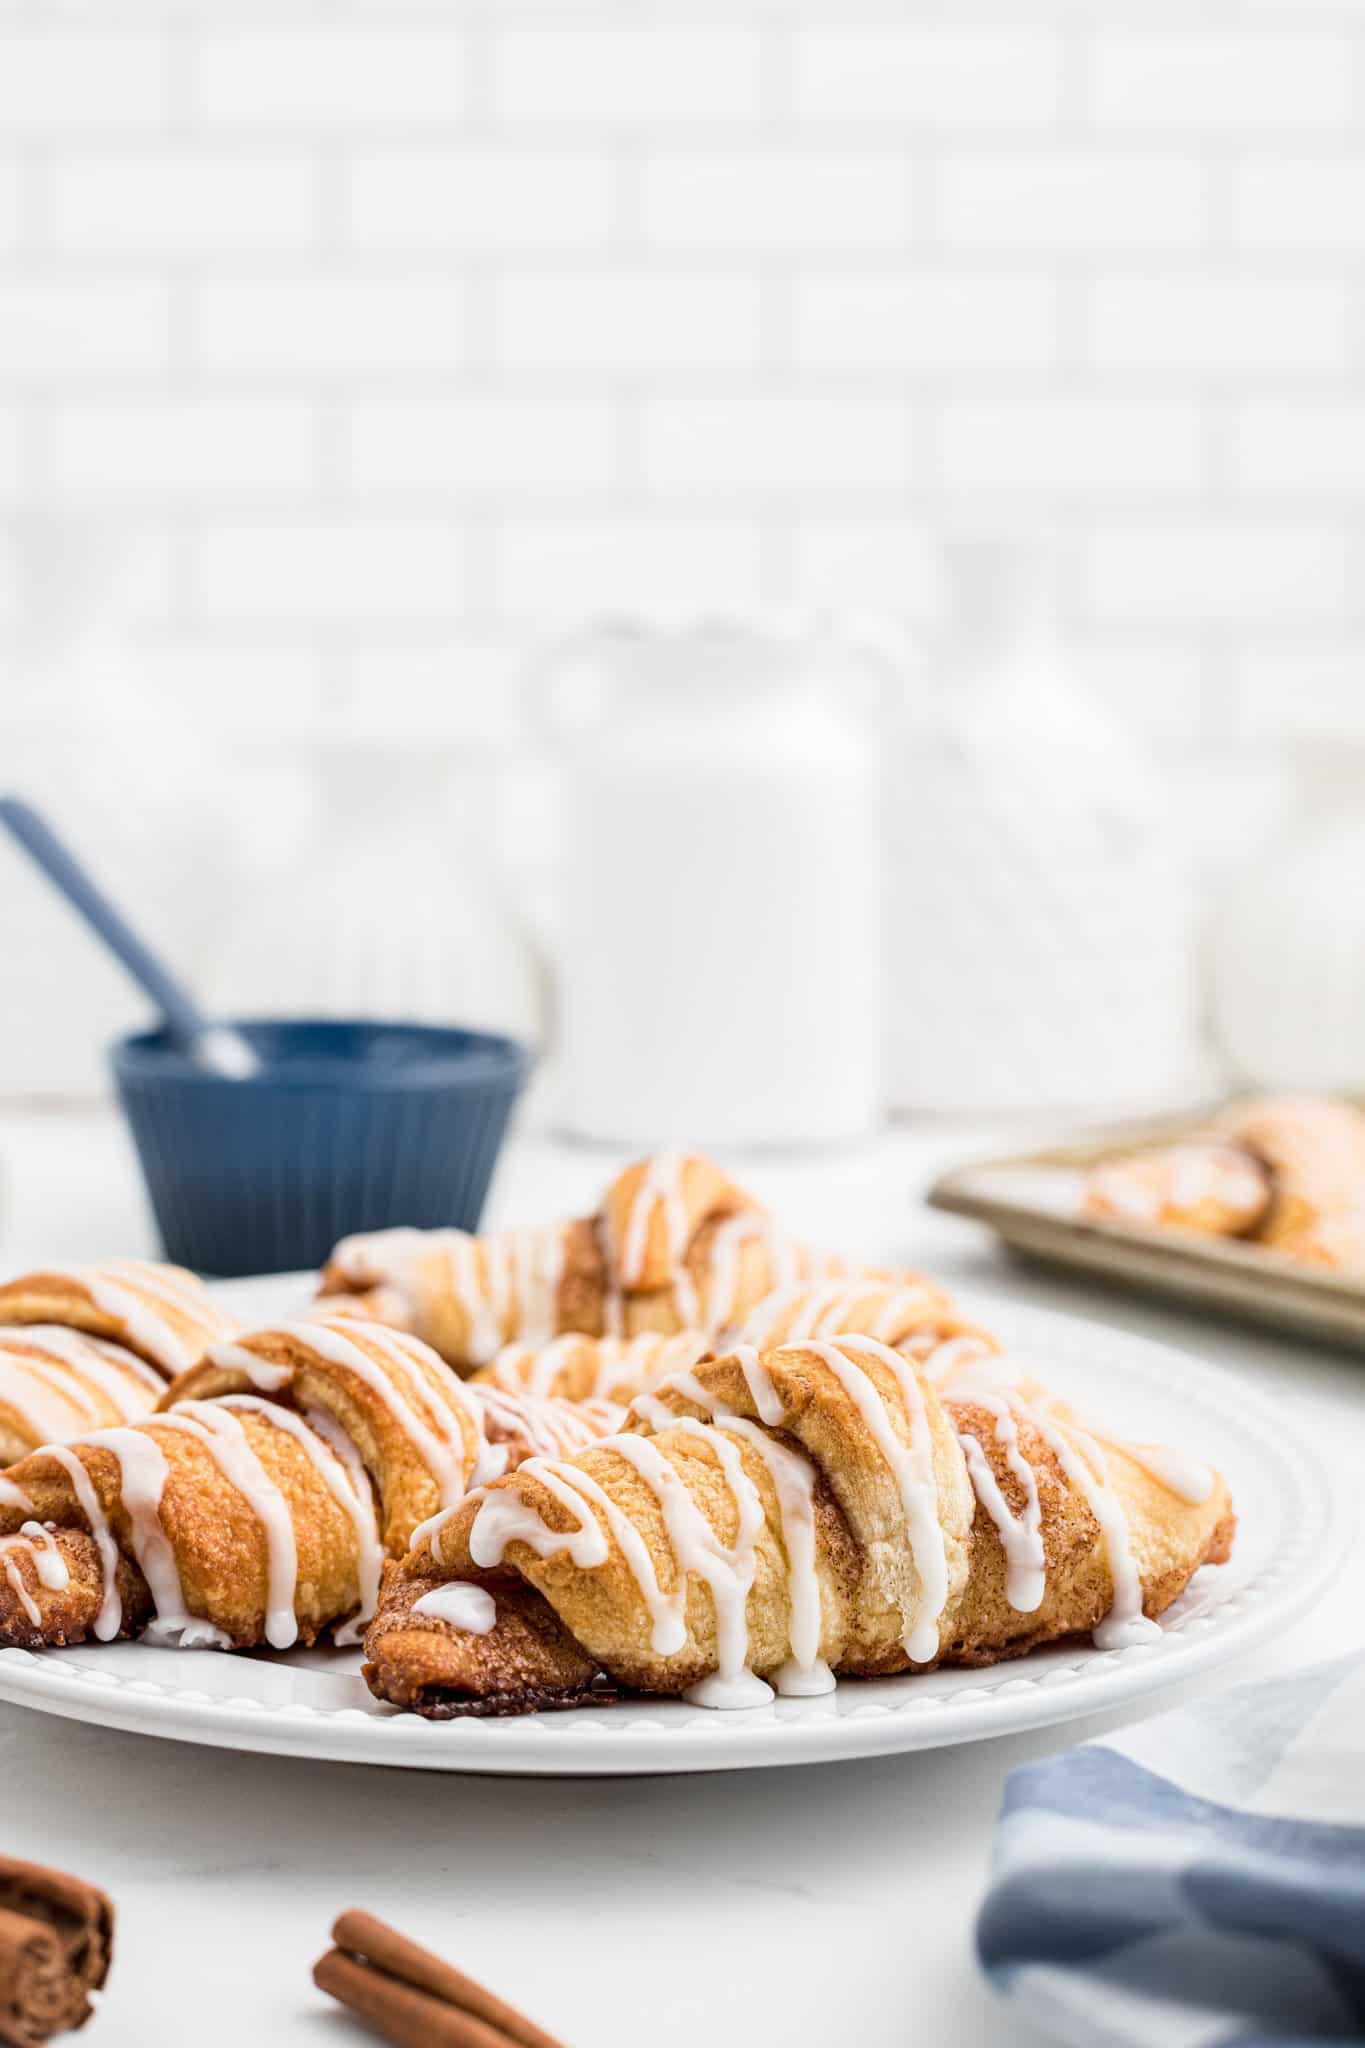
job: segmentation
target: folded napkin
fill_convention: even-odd
[[[994,1985],[1031,2024],[1085,2048],[1245,2048],[1365,2040],[1365,1658],[1357,1655],[1281,1680],[1248,1685],[1096,1740],[1011,1774],[996,1838],[993,1875],[977,1929],[979,1955]]]

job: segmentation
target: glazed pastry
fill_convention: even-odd
[[[80,1432],[130,1421],[151,1411],[164,1388],[164,1379],[149,1363],[121,1345],[55,1324],[0,1326],[0,1468],[40,1445],[68,1440]]]
[[[383,1507],[382,1534],[387,1552],[402,1554],[416,1525],[485,1480],[498,1476],[531,1454],[564,1455],[619,1427],[625,1412],[610,1402],[587,1407],[493,1388],[470,1389],[425,1344],[408,1333],[331,1314],[261,1330],[215,1348],[164,1392],[162,1407],[251,1393],[294,1407],[335,1444],[352,1445]]]
[[[379,1614],[366,1637],[368,1681],[377,1696],[431,1715],[513,1712],[593,1700],[604,1672],[617,1687],[685,1696],[700,1706],[743,1706],[830,1689],[835,1676],[884,1675],[949,1663],[989,1663],[1049,1640],[1092,1632],[1102,1649],[1144,1640],[1199,1566],[1227,1558],[1235,1524],[1226,1486],[1215,1472],[1164,1448],[1112,1442],[993,1359],[958,1362],[938,1391],[922,1367],[873,1337],[847,1335],[767,1351],[744,1347],[678,1375],[635,1403],[630,1430],[565,1461],[533,1459],[418,1530],[409,1556],[389,1574]]]
[[[1212,1235],[1245,1236],[1254,1233],[1270,1212],[1272,1178],[1264,1165],[1242,1148],[1227,1142],[1195,1137],[1184,1143],[1155,1147],[1098,1165],[1088,1176],[1081,1212],[1090,1220],[1123,1224],[1179,1228]]]
[[[845,1333],[866,1335],[925,1365],[931,1378],[937,1378],[957,1364],[997,1353],[1001,1347],[989,1332],[959,1315],[945,1292],[929,1283],[839,1282],[778,1293],[758,1305],[740,1330],[740,1340],[761,1350],[806,1340],[829,1338]]]
[[[350,1640],[374,1612],[383,1555],[402,1553],[417,1522],[458,1501],[468,1486],[508,1471],[525,1456],[570,1454],[620,1422],[621,1413],[465,1387],[428,1348],[403,1333],[341,1317],[257,1332],[221,1345],[164,1391],[158,1413],[134,1425],[102,1430],[30,1453],[0,1479],[0,1643],[35,1647],[142,1632],[163,1640],[237,1648],[310,1642],[327,1627]]]
[[[1332,1267],[1365,1268],[1365,1112],[1348,1102],[1327,1098],[1262,1098],[1232,1105],[1219,1122],[1239,1146],[1261,1163],[1270,1175],[1272,1198],[1269,1211],[1258,1232],[1259,1240],[1295,1259]]]
[[[170,1379],[197,1361],[208,1346],[231,1336],[239,1328],[236,1319],[221,1310],[197,1276],[174,1265],[115,1258],[88,1265],[46,1268],[0,1285],[0,1325],[37,1324],[61,1327],[112,1341],[150,1363],[164,1379]]]
[[[711,1348],[707,1337],[696,1331],[682,1331],[672,1337],[650,1332],[634,1338],[596,1338],[570,1333],[543,1344],[514,1343],[504,1347],[491,1364],[474,1372],[470,1385],[488,1385],[576,1402],[600,1400],[624,1404],[672,1374],[696,1364]]]
[[[400,1319],[464,1373],[489,1363],[513,1339],[538,1347],[563,1332],[617,1338],[698,1330],[713,1340],[738,1325],[757,1302],[777,1288],[820,1277],[854,1276],[866,1270],[832,1255],[816,1253],[787,1239],[769,1216],[713,1162],[698,1155],[669,1151],[629,1167],[612,1183],[596,1215],[538,1229],[474,1236],[458,1231],[391,1230],[341,1241],[322,1274],[325,1298],[349,1292],[398,1298]]]
[[[1206,1234],[1244,1238],[1302,1262],[1340,1269],[1365,1269],[1365,1113],[1348,1102],[1326,1098],[1258,1097],[1232,1103],[1211,1126],[1180,1143],[1150,1147],[1100,1164],[1090,1171],[1082,1199],[1081,1215],[1095,1221],[1188,1229]]]
[[[382,1557],[369,1485],[326,1440],[287,1408],[240,1397],[230,1402],[188,1402],[171,1413],[31,1453],[0,1479],[0,1643],[34,1649],[145,1633],[149,1639],[195,1647],[241,1648],[312,1643],[325,1628],[362,1615],[377,1589]]]

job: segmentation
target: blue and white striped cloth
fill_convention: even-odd
[[[978,1923],[978,1953],[993,1983],[1024,2019],[1078,2048],[1298,2048],[1300,2044],[1365,2040],[1365,1659],[1357,1655],[1281,1680],[1245,1686],[1096,1740],[1011,1774],[996,1839],[993,1877]]]

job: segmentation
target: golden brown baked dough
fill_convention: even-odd
[[[1346,1101],[1322,1097],[1253,1097],[1231,1103],[1209,1127],[1178,1143],[1142,1148],[1092,1168],[1082,1197],[1082,1215],[1100,1222],[1186,1229],[1206,1234],[1241,1237],[1301,1262],[1346,1270],[1365,1268],[1365,1112]]]
[[[490,1365],[477,1369],[469,1384],[493,1386],[578,1402],[604,1399],[624,1405],[668,1376],[695,1364],[712,1348],[705,1334],[684,1330],[671,1336],[649,1331],[634,1338],[593,1338],[571,1332],[542,1345],[515,1343],[505,1346]]]
[[[391,1230],[341,1241],[322,1274],[324,1298],[355,1292],[394,1305],[397,1319],[420,1335],[463,1373],[487,1364],[513,1339],[538,1346],[563,1333],[619,1338],[697,1330],[713,1341],[739,1324],[756,1303],[775,1289],[811,1279],[858,1275],[868,1269],[795,1243],[714,1162],[694,1153],[667,1152],[630,1166],[611,1184],[596,1215],[538,1229],[474,1236],[458,1231]]]
[[[219,1307],[197,1276],[178,1266],[118,1258],[81,1266],[53,1267],[16,1278],[0,1286],[0,1325],[41,1324],[60,1327],[111,1340],[150,1362],[166,1380],[193,1364],[209,1345],[230,1337],[238,1327],[237,1320]]]
[[[1327,1098],[1270,1097],[1232,1105],[1220,1122],[1222,1128],[1269,1172],[1272,1199],[1269,1210],[1257,1233],[1260,1241],[1293,1258],[1330,1267],[1365,1268],[1365,1112],[1349,1102]]]
[[[20,1461],[0,1482],[0,1642],[32,1648],[149,1632],[165,1641],[239,1648],[312,1642],[325,1627],[358,1614],[366,1576],[377,1581],[380,1560],[372,1501],[334,1450],[286,1408],[202,1402],[62,1447],[46,1447]]]
[[[636,1402],[630,1431],[564,1461],[533,1460],[439,1518],[392,1573],[366,1643],[368,1681],[379,1696],[426,1713],[499,1712],[580,1700],[599,1671],[624,1687],[689,1695],[705,1704],[745,1704],[768,1696],[764,1678],[793,1693],[826,1689],[831,1674],[876,1676],[947,1662],[988,1663],[1043,1641],[1094,1630],[1105,1647],[1145,1634],[1201,1564],[1226,1558],[1234,1525],[1227,1488],[1218,1475],[1162,1449],[1114,1443],[987,1357],[950,1363],[938,1388],[923,1367],[873,1337],[845,1336],[706,1360]],[[493,1602],[471,1628],[414,1605],[450,1583],[480,1588]]]
[[[569,1454],[616,1426],[622,1413],[608,1404],[574,1405],[491,1389],[468,1390],[430,1349],[406,1334],[341,1316],[259,1331],[220,1345],[164,1391],[158,1413],[146,1420],[31,1452],[0,1479],[0,1642],[30,1646],[134,1632],[147,1623],[171,1640],[211,1640],[233,1647],[312,1641],[323,1628],[370,1618],[384,1555],[401,1553],[418,1523],[458,1500],[469,1485],[502,1474],[530,1454]]]
[[[1151,1148],[1097,1165],[1087,1177],[1081,1213],[1091,1220],[1122,1224],[1178,1228],[1211,1235],[1244,1236],[1255,1232],[1267,1217],[1271,1203],[1271,1177],[1263,1164],[1244,1149],[1225,1140],[1194,1137],[1187,1142]]]
[[[0,1326],[0,1468],[42,1444],[64,1441],[81,1432],[130,1421],[151,1411],[166,1383],[154,1367],[121,1345],[50,1323]]]
[[[909,1278],[903,1283],[874,1280],[830,1282],[818,1287],[802,1287],[774,1294],[755,1308],[739,1332],[739,1341],[765,1349],[811,1339],[827,1339],[846,1332],[875,1338],[900,1354],[929,1365],[931,1377],[970,1360],[996,1354],[1001,1346],[991,1333],[960,1314],[947,1294],[930,1282]]]

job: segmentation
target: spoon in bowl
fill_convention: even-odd
[[[39,813],[17,797],[0,797],[0,822],[157,1005],[169,1035],[201,1065],[224,1078],[246,1079],[260,1072],[260,1059],[245,1038],[233,1027],[211,1021],[167,967],[158,960]]]

